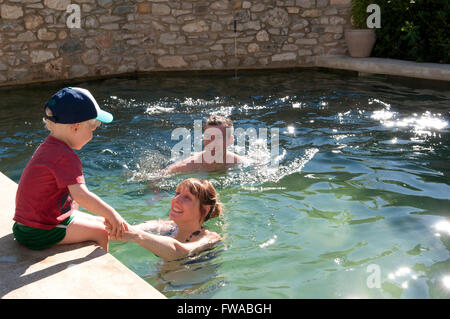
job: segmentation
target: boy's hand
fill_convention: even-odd
[[[128,224],[127,223],[118,213],[114,213],[110,218],[105,218],[105,225],[110,237],[120,240],[122,239],[125,232],[129,230]]]
[[[111,233],[112,229],[111,224],[105,220],[105,225],[109,235],[109,240],[115,240],[128,241],[132,241],[133,239],[137,234],[136,230],[134,228],[127,224],[128,229],[124,231],[123,236],[124,237],[119,238],[114,235]]]

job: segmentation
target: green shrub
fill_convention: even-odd
[[[370,13],[365,12],[367,5],[371,3],[378,4],[381,9],[381,28],[376,30],[377,41],[374,49],[372,55],[377,57],[392,58],[422,62],[450,63],[450,0],[352,0],[353,5],[352,12],[352,16],[355,27],[359,28],[362,26],[366,28],[365,24],[367,18]]]
[[[366,21],[368,16],[367,10],[367,6],[374,2],[370,1],[372,0],[352,0],[352,10],[351,8],[352,22],[353,26],[357,29],[367,29],[367,25]]]

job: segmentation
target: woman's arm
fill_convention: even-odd
[[[145,248],[156,255],[168,261],[182,258],[188,256],[189,254],[198,252],[211,247],[220,240],[220,236],[214,233],[210,233],[198,241],[186,243],[182,243],[171,237],[151,234],[134,227],[129,227],[130,229],[125,233],[124,238],[125,241],[133,241]]]
[[[173,260],[185,257],[189,254],[190,250],[183,244],[177,240],[171,237],[165,236],[156,235],[145,232],[140,231],[136,231],[133,237],[133,241],[140,245],[151,252],[165,260]]]

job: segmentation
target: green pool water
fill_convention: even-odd
[[[78,153],[82,161],[88,188],[114,207],[132,225],[151,219],[167,218],[171,198],[178,182],[190,176],[209,179],[215,186],[226,209],[223,217],[208,222],[206,226],[222,235],[224,241],[214,249],[181,261],[166,263],[134,243],[111,242],[110,253],[169,298],[450,298],[450,205],[449,122],[450,88],[442,83],[395,80],[379,77],[358,77],[348,73],[305,70],[283,72],[275,71],[229,74],[158,74],[145,76],[0,89],[0,171],[17,182],[29,158],[48,133],[42,125],[42,107],[46,100],[64,85],[79,86],[89,89],[104,108],[114,114],[115,122],[98,128],[92,141]],[[239,167],[224,173],[196,173],[174,176],[159,176],[158,171],[170,162],[172,147],[180,140],[171,140],[171,131],[182,126],[193,131],[194,120],[203,120],[211,114],[230,115],[236,127],[279,129],[279,167]],[[147,184],[158,176],[158,194]],[[249,156],[256,158],[263,155],[248,150]]]

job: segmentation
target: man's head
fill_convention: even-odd
[[[205,146],[206,146],[213,141],[221,138],[222,142],[226,138],[226,143],[221,142],[225,148],[233,144],[234,140],[234,135],[233,137],[234,129],[232,120],[223,116],[215,115],[211,115],[206,121],[204,138],[203,141]],[[218,136],[219,131],[222,133]],[[213,130],[207,130],[213,128]]]

